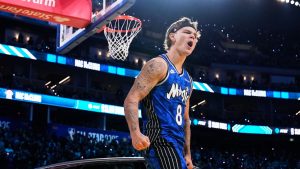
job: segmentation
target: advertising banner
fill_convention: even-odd
[[[91,22],[92,12],[92,1],[90,0],[32,0],[0,0],[0,11],[8,12],[13,14],[25,16],[41,20],[48,21],[64,25],[66,25],[78,28],[82,28],[87,26]]]
[[[75,134],[81,134],[81,135],[96,139],[99,142],[103,142],[105,141],[110,142],[113,140],[118,140],[122,141],[124,140],[128,141],[130,137],[129,133],[123,132],[113,131],[109,131],[101,130],[93,128],[87,128],[75,126],[70,126],[58,124],[53,124],[51,125],[50,126],[50,132],[52,132],[56,134],[57,136],[66,137],[72,140],[73,140]]]

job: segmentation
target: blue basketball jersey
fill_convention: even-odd
[[[186,106],[187,101],[191,95],[192,85],[192,80],[185,68],[180,75],[177,70],[166,54],[159,55],[166,61],[168,66],[168,70],[166,76],[160,83],[156,85],[148,95],[142,101],[146,115],[146,119],[144,119],[144,132],[149,138],[151,143],[160,140],[157,138],[163,138],[170,142],[175,142],[181,146],[183,146],[185,138],[184,127],[185,123],[184,118],[184,114]]]

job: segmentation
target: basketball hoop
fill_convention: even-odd
[[[139,19],[131,16],[121,15],[112,20],[108,24],[104,29],[104,34],[107,39],[108,43],[109,51],[109,56],[115,59],[124,61],[127,58],[128,54],[129,47],[134,37],[139,33],[141,29],[142,23]]]

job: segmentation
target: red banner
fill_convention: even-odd
[[[0,0],[0,11],[3,11],[29,17],[52,22],[65,25],[81,28],[85,27],[91,22],[92,8],[92,4],[91,0]]]

